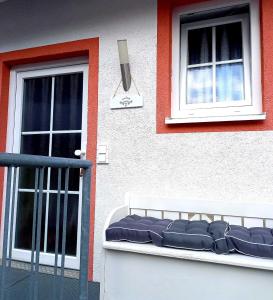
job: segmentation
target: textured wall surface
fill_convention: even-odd
[[[97,170],[94,279],[100,282],[100,273],[102,266],[102,249],[101,245],[102,231],[105,219],[112,209],[123,203],[124,195],[127,191],[143,194],[178,196],[189,199],[227,201],[254,201],[273,201],[273,153],[273,132],[205,133],[177,134],[156,134],[156,9],[156,0],[83,0],[79,1],[65,0],[11,0],[0,5],[0,52],[79,39],[100,36],[99,110],[98,144],[107,144],[110,150],[109,157],[109,165],[98,165]],[[133,76],[144,99],[144,108],[110,111],[109,100],[120,80],[120,73],[116,40],[128,38],[129,52]]]

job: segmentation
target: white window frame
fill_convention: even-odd
[[[24,79],[41,77],[46,76],[53,76],[76,73],[80,72],[83,73],[83,87],[82,120],[82,129],[77,131],[73,130],[63,130],[59,133],[73,132],[77,132],[81,133],[82,137],[81,149],[86,152],[87,140],[88,87],[88,77],[89,71],[87,62],[89,61],[84,57],[55,61],[44,63],[40,63],[29,65],[25,65],[17,67],[11,70],[10,77],[10,90],[9,101],[8,124],[8,129],[6,151],[13,153],[19,153],[21,141],[21,126],[23,99],[22,93],[23,91],[23,83]],[[69,191],[69,194],[74,194],[79,195],[78,217],[77,240],[76,256],[66,255],[65,262],[65,267],[78,270],[80,267],[80,250],[81,228],[81,219],[82,205],[81,201],[82,189],[82,184],[81,182],[79,191]],[[13,230],[12,253],[12,257],[17,260],[29,262],[31,258],[31,251],[15,248],[15,233],[16,227],[17,201],[18,187],[17,189],[15,203],[14,218],[15,222]],[[54,266],[54,254],[42,251],[41,249],[40,260],[41,264],[52,266]],[[58,255],[58,266],[61,266],[61,255]],[[55,193],[57,192],[46,189],[43,192],[47,194],[50,192]],[[20,189],[21,192],[33,192],[33,190],[26,190]],[[45,133],[52,134],[52,130]],[[5,209],[5,202],[3,202],[3,209]],[[45,230],[45,234],[47,234],[47,227]],[[4,234],[1,230],[1,236]],[[48,204],[46,209],[48,210]]]
[[[165,124],[190,123],[247,120],[265,120],[266,114],[262,112],[261,62],[260,33],[259,0],[233,0],[229,1],[217,0],[182,7],[175,10],[173,15],[172,70],[172,93],[171,116],[166,119]],[[217,106],[209,104],[186,104],[186,87],[187,39],[185,37],[186,30],[197,28],[207,27],[230,23],[238,21],[239,19],[242,23],[243,39],[243,50],[245,89],[245,102],[237,101],[228,106],[227,103],[217,103]],[[224,17],[195,22],[181,25],[181,18],[183,15],[210,10],[237,6],[243,4],[249,4],[250,12],[246,20],[245,15],[235,15],[231,17]],[[247,30],[248,22],[249,19],[250,30]],[[180,54],[185,52],[185,55]]]

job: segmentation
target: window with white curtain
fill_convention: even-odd
[[[183,48],[187,48],[187,56],[184,62],[185,63],[184,80],[185,85],[182,89],[185,99],[184,105],[193,105],[206,104],[207,106],[226,105],[232,105],[240,103],[242,105],[249,102],[250,94],[246,91],[249,84],[249,61],[248,28],[247,15],[242,15],[234,18],[214,19],[215,25],[212,23],[204,25],[190,24],[182,26],[182,39],[186,42]],[[243,39],[244,34],[246,42],[244,46]]]
[[[206,6],[202,11],[199,5],[195,10],[176,13],[173,24],[180,27],[174,29],[173,72],[172,115],[169,119],[172,124],[172,118],[183,119],[180,123],[207,121],[209,117],[213,121],[221,121],[265,119],[265,115],[261,110],[260,64],[259,39],[259,19],[258,0],[238,1],[238,5],[227,5],[232,1],[223,1],[221,5],[215,8]],[[175,22],[179,20],[179,25]]]

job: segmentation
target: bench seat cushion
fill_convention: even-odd
[[[125,241],[139,243],[152,243],[158,246],[162,246],[162,231],[166,229],[171,222],[171,220],[165,219],[159,219],[151,217],[142,217],[135,215],[130,215],[110,225],[106,231],[106,241]]]
[[[198,250],[213,251],[218,254],[227,254],[233,251],[233,246],[225,237],[225,233],[228,228],[228,223],[223,221],[216,221],[209,223],[205,220],[199,221],[177,220],[170,224],[166,231],[163,232],[163,245],[169,247],[180,248],[192,250]]]
[[[214,241],[214,244],[213,251],[218,254],[228,254],[232,252],[234,252],[234,246],[230,241],[229,239],[226,239],[225,235],[229,227],[228,223],[224,221],[214,221],[209,224],[209,226],[208,231],[211,235]]]
[[[257,228],[259,227],[252,228],[248,228],[241,226],[234,225],[230,225],[228,230],[225,235],[227,239],[232,243],[237,252],[247,255],[264,258],[273,258],[273,230],[269,228]]]
[[[166,229],[168,230],[163,231],[163,245],[169,247],[180,248],[192,250],[213,250],[214,241],[211,235],[208,230],[209,228],[209,223],[206,221],[196,221],[180,220],[176,220]]]

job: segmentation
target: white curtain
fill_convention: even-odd
[[[196,67],[188,69],[187,80],[187,104],[208,103],[213,101],[212,97],[213,93],[212,86],[212,67]],[[193,30],[189,32],[189,39],[193,40],[189,44],[189,55],[190,59],[189,63],[193,65],[194,64],[206,63],[211,62],[212,52],[212,28],[204,28],[202,29]]]
[[[212,67],[202,67],[200,68],[193,68],[188,70],[188,79],[187,100],[187,104],[208,103],[212,102],[213,100],[212,77]]]
[[[244,97],[244,88],[243,81],[244,83],[243,67],[242,63],[236,63],[232,64],[228,64],[217,66],[216,73],[216,102],[236,101],[241,101]]]
[[[213,68],[212,66],[188,68],[187,75],[187,104],[209,103],[213,101],[213,89],[216,89],[216,102],[239,101],[244,99],[244,75],[243,62],[231,62],[237,59],[242,59],[242,42],[241,23],[233,23],[235,24],[222,25],[216,27],[216,58],[217,62],[229,61],[229,63],[214,66],[216,69],[216,87],[213,87]],[[189,51],[190,63],[193,64],[208,62],[211,55],[211,39],[210,30],[213,28],[206,28],[201,30],[197,28],[198,32],[194,33],[195,29],[191,31],[191,38],[197,38],[200,40],[189,44]]]

